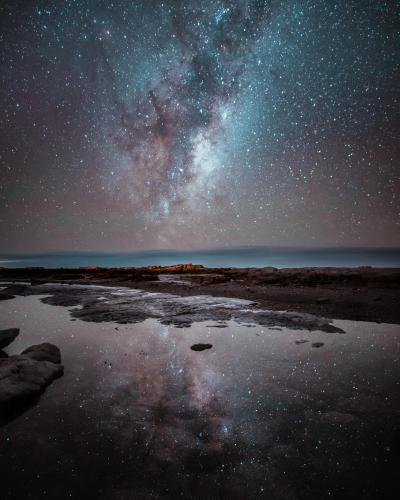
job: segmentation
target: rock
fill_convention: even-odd
[[[191,346],[191,349],[195,351],[201,351],[205,350],[210,349],[212,348],[212,344],[203,343],[199,343]]]
[[[252,282],[256,284],[275,284],[280,282],[282,278],[277,268],[270,267],[251,269],[248,272],[248,279]]]
[[[1,293],[0,291],[0,300],[9,300],[15,298],[15,296],[10,294],[5,293]]]
[[[322,342],[314,342],[313,344],[312,342],[312,347],[317,348],[321,347],[325,344]]]
[[[47,280],[38,278],[31,278],[30,282],[32,286],[33,285],[42,285],[47,283]]]
[[[200,271],[205,269],[203,265],[188,263],[184,264],[179,264],[167,266],[148,266],[144,268],[145,270],[152,271],[175,272],[187,272]]]
[[[0,360],[0,407],[16,400],[21,400],[35,396],[41,393],[49,383],[63,374],[63,366],[47,361],[37,361],[25,356],[13,356]]]
[[[7,346],[12,342],[16,339],[15,338],[19,335],[19,329],[17,328],[10,328],[12,329],[8,329],[0,330],[0,349],[2,349]]]
[[[34,345],[24,350],[21,354],[26,356],[33,360],[40,361],[48,361],[57,364],[61,363],[61,356],[60,351],[58,347],[52,344],[48,343],[41,343],[43,344]]]
[[[331,320],[314,315],[305,313],[265,310],[243,310],[233,317],[238,323],[251,322],[263,326],[268,326],[270,329],[278,327],[284,327],[292,329],[315,331],[317,330],[329,333],[346,333],[341,329],[332,324]]]
[[[104,300],[99,300],[99,291],[96,287],[76,286],[65,287],[57,284],[46,285],[46,296],[40,300],[44,303],[75,308],[70,311],[72,316],[83,321],[100,322],[106,321],[124,324],[141,322],[149,318],[155,318],[165,325],[173,325],[180,328],[188,327],[194,322],[227,322],[232,320],[240,324],[252,324],[269,327],[284,327],[292,329],[315,331],[316,330],[331,333],[345,333],[340,328],[332,324],[331,320],[316,315],[297,312],[280,311],[259,309],[255,301],[236,298],[221,297],[208,295],[177,295],[170,293],[157,293],[125,288],[122,294],[116,293],[114,287],[106,287],[100,292]],[[29,295],[44,292],[38,287],[20,285],[13,287],[12,292],[21,295]]]
[[[25,351],[25,354],[15,355],[0,359],[0,407],[1,413],[5,413],[9,409],[13,403],[19,403],[23,404],[30,400],[34,397],[40,395],[51,382],[62,375],[64,371],[63,367],[60,363],[60,353],[58,348],[51,344],[41,344],[37,346],[33,346]]]

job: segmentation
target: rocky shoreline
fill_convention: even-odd
[[[287,311],[273,311],[260,308],[256,302],[242,299],[201,295],[180,296],[176,294],[148,292],[138,289],[116,286],[47,283],[30,285],[22,284],[9,284],[6,290],[18,296],[45,295],[40,300],[46,304],[69,307],[71,318],[89,322],[115,322],[120,324],[139,323],[150,318],[158,320],[161,324],[174,326],[178,328],[188,327],[197,322],[217,322],[217,327],[226,328],[228,320],[247,326],[285,327],[294,330],[322,331],[329,333],[345,333],[340,329],[332,324],[332,320],[312,314]]]
[[[140,268],[88,268],[66,269],[27,268],[15,269],[0,268],[0,281],[17,283],[26,282],[37,287],[43,284],[63,283],[68,284],[116,286],[144,290],[149,292],[173,294],[182,297],[188,297],[202,295],[243,299],[256,303],[258,307],[273,311],[289,311],[333,318],[400,324],[400,310],[398,306],[398,298],[400,290],[400,269],[360,267],[356,268],[301,268],[297,269],[255,268],[205,268],[199,265],[183,264],[174,266],[152,266]],[[0,293],[0,299],[11,299],[17,290],[14,286],[9,286]]]

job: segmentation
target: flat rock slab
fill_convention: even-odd
[[[191,346],[191,349],[194,351],[201,351],[205,350],[210,349],[212,348],[212,344],[204,343],[199,343]]]
[[[19,334],[19,329],[17,328],[9,328],[11,329],[6,329],[0,330],[0,349],[2,349],[10,344],[10,343],[14,341],[15,339]]]

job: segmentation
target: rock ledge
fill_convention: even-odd
[[[34,398],[39,396],[52,381],[63,375],[64,369],[61,364],[61,358],[60,351],[57,346],[47,343],[34,345],[25,350],[22,354],[9,356],[3,353],[5,357],[0,357],[0,416],[3,416],[16,405],[23,405],[32,401]],[[19,333],[19,329],[10,329],[18,332],[14,337]]]

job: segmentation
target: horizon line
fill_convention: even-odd
[[[363,245],[345,245],[341,246],[337,245],[319,245],[315,246],[299,245],[239,245],[215,247],[207,247],[191,249],[164,248],[160,249],[150,248],[146,249],[126,250],[73,250],[51,249],[36,250],[28,252],[14,251],[0,251],[0,256],[7,256],[11,255],[15,256],[61,254],[81,254],[96,255],[119,254],[160,253],[166,252],[171,253],[186,253],[207,252],[233,250],[279,249],[292,250],[400,250],[400,244],[398,245],[367,246]]]

